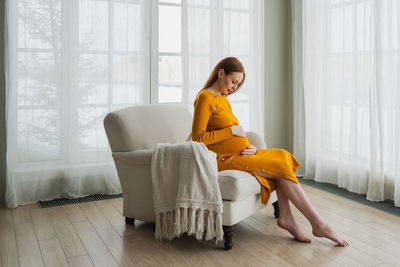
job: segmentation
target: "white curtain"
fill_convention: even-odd
[[[366,194],[368,200],[374,201],[393,200],[396,206],[400,206],[400,57],[399,52],[400,34],[400,3],[396,0],[304,0],[300,1],[292,0],[292,8],[294,95],[295,126],[294,153],[303,166],[300,174],[320,182],[332,183],[356,193]]]
[[[158,83],[159,74],[151,73],[154,69],[168,72],[162,77],[170,75],[175,79],[179,78],[185,95],[181,103],[191,108],[196,95],[205,82],[213,66],[225,56],[237,56],[244,63],[247,73],[245,86],[230,99],[235,113],[246,128],[263,134],[263,73],[264,49],[263,30],[263,1],[213,0],[167,0],[163,1],[131,0],[6,0],[6,69],[7,157],[6,202],[8,207],[62,197],[78,197],[93,194],[107,194],[120,193],[121,189],[102,123],[105,115],[110,111],[132,105],[155,103],[158,98],[151,95],[151,84]],[[167,65],[152,66],[153,47],[151,30],[160,24],[150,26],[154,7],[162,3],[172,6],[180,6],[182,11],[182,46],[180,74],[175,73],[177,68],[163,69]]]
[[[62,197],[76,197],[94,194],[110,194],[122,192],[102,123],[104,117],[109,111],[131,105],[144,103],[146,80],[148,74],[146,24],[147,1],[143,1],[57,0],[8,0],[6,4],[7,28],[7,67],[7,181],[6,202],[8,207]]]

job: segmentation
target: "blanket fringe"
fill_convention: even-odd
[[[173,238],[182,236],[185,232],[189,235],[193,235],[198,240],[202,240],[203,238],[207,241],[215,238],[215,244],[223,240],[222,215],[220,212],[212,211],[208,209],[196,208],[178,207],[174,210],[157,213],[156,216],[156,226],[155,237],[158,241],[162,241],[163,239],[172,240]]]

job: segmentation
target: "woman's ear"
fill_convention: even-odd
[[[224,69],[220,69],[218,72],[218,78],[222,78],[224,73]]]

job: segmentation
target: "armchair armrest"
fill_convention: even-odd
[[[258,134],[254,132],[246,132],[247,136],[248,139],[251,144],[256,146],[259,149],[266,149],[266,145],[264,139]]]
[[[115,160],[123,161],[123,162],[134,165],[151,165],[151,160],[153,152],[153,149],[141,149],[143,150],[138,150],[126,152],[113,152],[112,155]]]

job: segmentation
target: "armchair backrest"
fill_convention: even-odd
[[[112,152],[124,152],[142,149],[154,149],[157,143],[174,143],[186,141],[191,132],[192,122],[192,115],[186,108],[176,105],[159,105],[161,104],[146,105],[134,106],[110,112],[104,119],[104,126]]]

